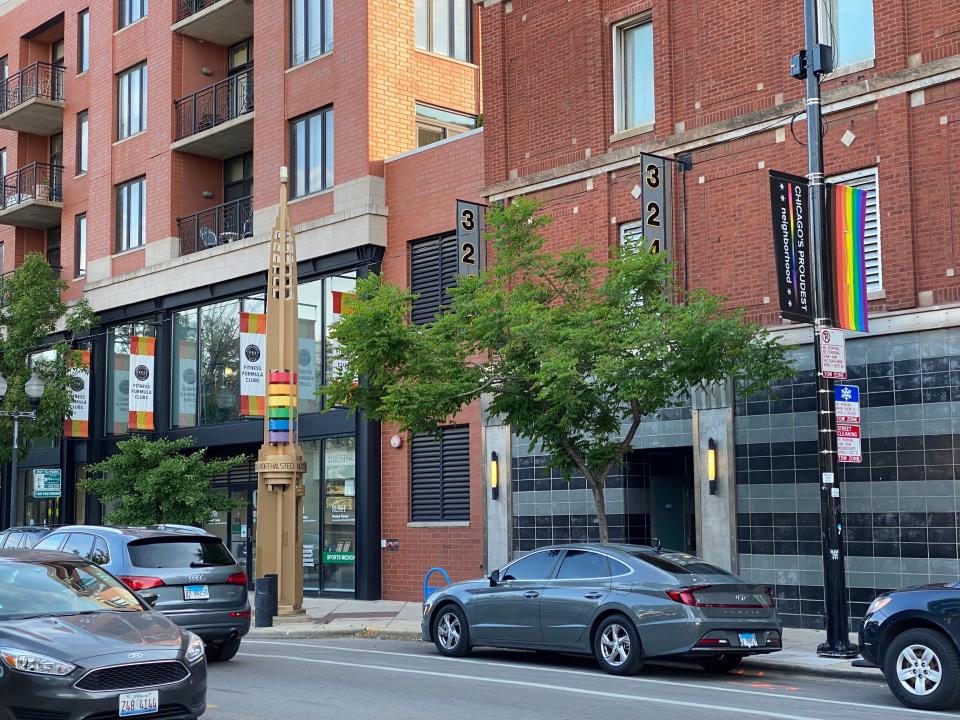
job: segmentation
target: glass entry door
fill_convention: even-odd
[[[232,500],[243,503],[243,505],[231,511],[229,527],[229,548],[247,575],[249,589],[253,589],[255,562],[256,511],[255,507],[256,486],[247,486],[242,487],[232,486],[229,493]]]
[[[322,572],[322,590],[327,591],[353,592],[355,587],[356,541],[356,508],[355,437],[327,439],[323,441],[322,550],[321,562]]]

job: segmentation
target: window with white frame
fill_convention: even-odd
[[[869,168],[827,178],[827,182],[846,185],[867,191],[866,204],[864,242],[864,250],[866,270],[866,281],[868,293],[882,291],[882,266],[879,209],[878,173],[876,168]]]
[[[77,68],[78,74],[86,72],[89,68],[89,8],[78,13]]]
[[[7,171],[7,151],[5,147],[0,149],[0,181],[6,175]]]
[[[652,124],[655,118],[654,98],[653,25],[650,16],[624,23],[614,27],[614,78],[615,130],[619,132]]]
[[[834,68],[841,68],[874,59],[875,55],[874,22],[874,0],[818,0],[818,18],[820,42],[832,46]]]
[[[75,220],[74,249],[74,277],[78,279],[86,276],[87,254],[87,218],[86,213],[76,215]]]
[[[77,114],[76,127],[76,166],[75,171],[76,175],[81,175],[86,173],[88,169],[88,111],[85,110]]]
[[[141,246],[145,244],[146,213],[145,178],[141,177],[117,186],[116,215],[117,251],[120,252]]]
[[[147,121],[147,63],[141,63],[118,74],[118,139],[123,139],[140,132],[146,129]]]
[[[415,13],[415,42],[417,47],[429,51],[467,62],[472,62],[472,16],[470,0],[416,0]]]

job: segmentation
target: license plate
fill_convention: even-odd
[[[756,633],[739,633],[739,639],[741,647],[758,647],[758,642]]]
[[[158,695],[158,691],[152,691],[122,694],[119,697],[119,717],[126,717],[153,714],[157,713],[159,708]]]
[[[184,600],[206,600],[210,598],[209,589],[208,585],[188,585],[184,587]]]

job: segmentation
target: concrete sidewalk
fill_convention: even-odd
[[[293,618],[276,617],[272,628],[252,628],[249,637],[260,639],[313,639],[333,637],[370,637],[405,640],[419,640],[422,605],[418,602],[388,601],[361,601],[350,599],[324,598],[305,598],[305,615]],[[783,650],[769,655],[753,656],[745,660],[743,667],[753,672],[773,672],[821,675],[838,678],[883,682],[883,675],[877,669],[853,667],[850,661],[818,657],[815,647],[826,640],[825,632],[787,628],[784,632]]]

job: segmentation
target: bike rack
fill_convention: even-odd
[[[451,578],[445,569],[439,566],[430,569],[424,576],[423,585],[423,601],[425,604],[431,595],[444,587],[442,586],[432,586],[428,583],[434,574],[442,575],[446,585],[451,585]]]

